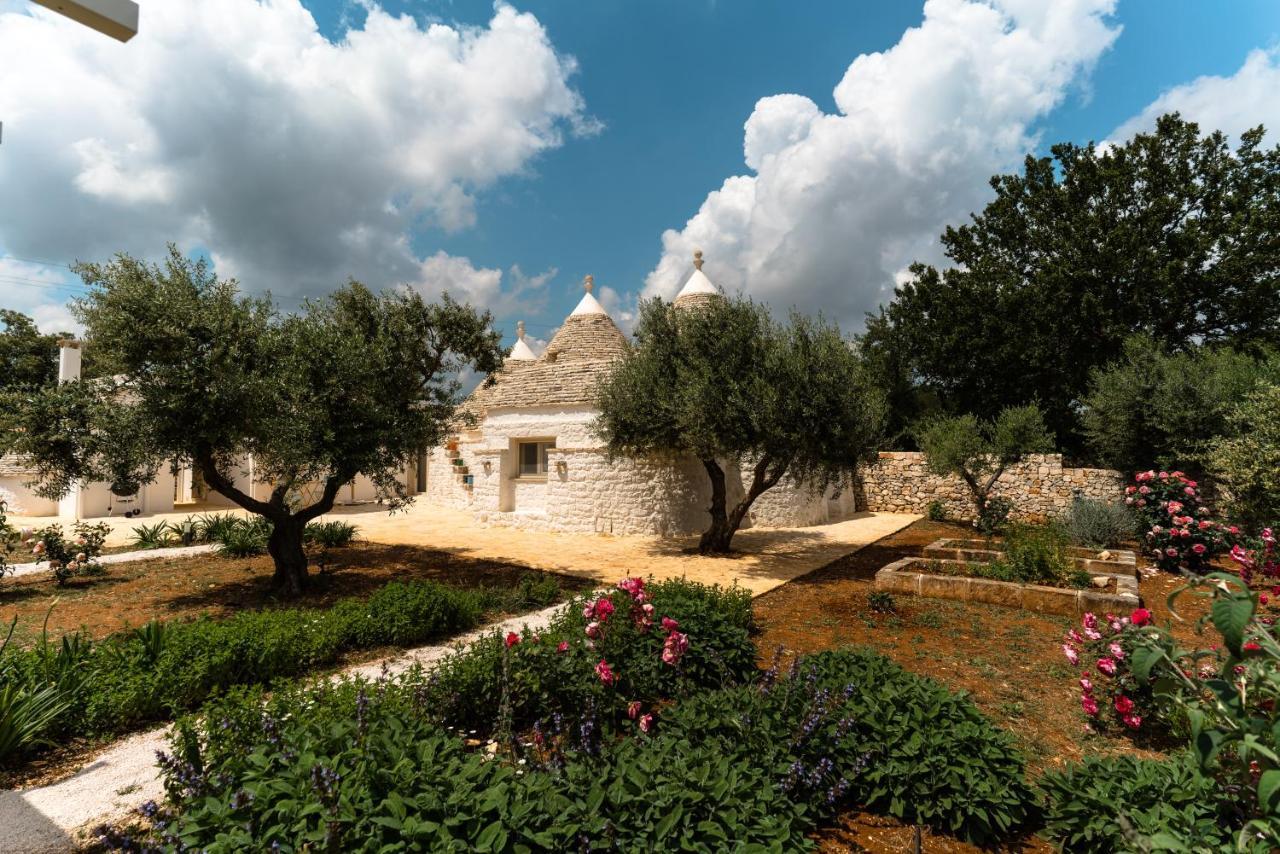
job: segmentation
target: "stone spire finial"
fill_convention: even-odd
[[[517,334],[517,338],[521,340],[525,337],[525,322],[522,320],[518,321],[516,326]]]
[[[701,249],[695,249],[693,256],[695,269],[701,271],[703,264],[703,253]]]
[[[583,284],[585,292],[589,294],[592,292],[594,283],[594,278],[592,274],[587,274],[584,279],[584,283]]]

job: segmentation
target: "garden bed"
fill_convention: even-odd
[[[1104,580],[1107,586],[1078,589],[1003,581],[975,576],[972,565],[962,561],[917,557],[907,557],[885,566],[876,573],[875,585],[878,590],[925,597],[991,604],[1049,614],[1076,616],[1086,612],[1109,613],[1125,613],[1141,605],[1136,576],[1101,574],[1092,577]]]
[[[941,538],[924,547],[921,554],[927,557],[959,561],[989,562],[1004,556],[1004,544],[998,540],[982,539]],[[1076,567],[1094,575],[1126,575],[1137,578],[1137,560],[1134,551],[1118,549],[1099,550],[1071,547],[1068,551]]]

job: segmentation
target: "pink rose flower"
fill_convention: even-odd
[[[663,631],[670,632],[676,631],[679,627],[678,621],[664,616],[661,621],[661,624]]]
[[[1070,641],[1075,644],[1083,644],[1083,639],[1079,632],[1075,629],[1071,629],[1067,636]]]
[[[1139,494],[1144,495],[1150,494],[1151,490],[1149,486],[1143,485],[1137,490]]]
[[[1116,667],[1115,661],[1108,657],[1104,657],[1097,660],[1096,665],[1099,671],[1109,676],[1115,675]]]
[[[654,606],[650,603],[644,603],[641,607],[647,617],[652,618],[655,610]]]
[[[686,635],[677,631],[672,631],[664,643],[664,648],[661,656],[664,663],[673,666],[677,664],[688,648],[688,639]]]
[[[1074,647],[1065,643],[1062,646],[1062,650],[1064,655],[1071,664],[1074,665],[1078,664],[1079,658],[1077,651]]]
[[[1087,696],[1092,694],[1093,684],[1087,675],[1082,675],[1079,681],[1083,694]]]
[[[617,584],[618,588],[629,594],[633,599],[641,595],[644,587],[644,582],[642,578],[634,577],[624,579]]]
[[[638,699],[628,704],[627,711],[628,717],[633,720],[637,719],[642,706],[641,702]]]
[[[646,734],[650,732],[653,726],[654,719],[652,714],[646,714],[639,719],[639,727],[642,732]]]
[[[1207,550],[1206,545],[1199,543],[1197,543],[1192,546],[1192,550],[1195,554],[1199,555],[1203,555]]]
[[[1137,506],[1141,507],[1145,507],[1147,502],[1143,499],[1139,499],[1136,503]]]
[[[603,658],[595,667],[595,671],[598,677],[603,684],[608,685],[614,684],[616,677],[610,666]]]
[[[561,641],[557,647],[557,652],[562,653],[568,651],[569,645],[567,641]]]
[[[1185,495],[1191,496],[1195,496],[1196,492],[1195,488],[1191,486],[1186,486],[1183,491]]]
[[[1081,699],[1082,707],[1085,713],[1090,716],[1096,716],[1098,713],[1098,706],[1096,700],[1090,696],[1085,695]]]
[[[592,620],[585,628],[585,634],[589,637],[594,639],[600,637],[600,626],[598,622]]]
[[[1178,557],[1178,552],[1176,548],[1170,547],[1165,550],[1166,555],[1169,557],[1174,558]]]
[[[1132,729],[1137,729],[1141,727],[1142,719],[1139,715],[1131,714],[1124,715],[1122,719],[1125,725]]]
[[[1096,628],[1097,622],[1097,617],[1091,612],[1086,612],[1082,617],[1082,626],[1088,629],[1092,629]]]
[[[594,604],[594,613],[596,618],[602,622],[607,620],[615,611],[615,607],[611,600],[606,597],[602,597]]]
[[[1114,642],[1109,645],[1109,650],[1114,658],[1118,660],[1122,660],[1126,657],[1124,651],[1120,644]]]

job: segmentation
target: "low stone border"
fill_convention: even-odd
[[[1043,613],[1077,616],[1085,612],[1110,613],[1126,613],[1141,605],[1136,576],[1108,573],[1117,583],[1117,592],[1111,593],[1090,589],[1069,589],[1000,581],[991,579],[932,574],[926,571],[931,560],[921,557],[908,557],[888,565],[876,572],[875,585],[877,590],[936,598],[985,603]],[[938,561],[950,564],[963,564],[965,561]]]
[[[990,562],[1004,555],[1003,549],[991,548],[993,543],[980,539],[954,539],[944,538],[931,543],[921,551],[925,557],[968,562]],[[1105,560],[1098,557],[1103,551],[1072,547],[1069,551],[1077,567],[1093,574],[1137,577],[1137,555],[1131,550],[1107,550],[1111,556]]]
[[[216,550],[217,546],[213,544],[201,544],[184,547],[167,547],[155,549],[145,549],[101,555],[96,562],[104,566],[168,558],[184,557],[210,553]],[[15,577],[51,571],[46,560],[32,563],[15,564],[10,576]]]

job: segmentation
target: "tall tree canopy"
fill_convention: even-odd
[[[1059,439],[1078,445],[1078,403],[1087,388],[1091,370],[1120,357],[1127,336],[1144,331],[1166,349],[1179,350],[1202,344],[1229,343],[1240,349],[1280,341],[1280,147],[1262,148],[1263,128],[1246,132],[1234,152],[1221,132],[1202,135],[1197,125],[1172,114],[1160,118],[1154,131],[1115,146],[1056,144],[1051,157],[1027,158],[1022,173],[993,177],[994,200],[967,225],[947,229],[941,240],[953,265],[943,270],[918,263],[897,297],[870,322],[862,345],[869,352],[892,350],[896,357],[879,356],[879,365],[910,374],[906,379],[934,393],[948,411],[981,413],[1038,400]]]
[[[279,586],[290,595],[302,591],[308,576],[301,538],[306,523],[331,509],[339,489],[358,475],[368,476],[392,507],[410,501],[400,478],[415,454],[442,441],[459,400],[458,372],[468,366],[487,374],[500,367],[502,354],[489,317],[448,298],[431,305],[411,291],[376,295],[355,281],[295,314],[279,315],[268,299],[242,296],[235,280],[218,280],[203,261],[187,260],[172,245],[164,265],[151,265],[121,254],[106,264],[82,264],[75,268],[92,290],[73,307],[86,329],[87,344],[115,373],[110,377],[45,388],[27,396],[18,415],[22,428],[12,431],[15,449],[30,456],[47,495],[62,495],[77,481],[106,481],[126,490],[170,464],[193,465],[210,488],[274,524],[268,545]],[[255,477],[273,486],[265,501],[236,487],[236,478],[247,455],[253,455]],[[314,484],[317,493],[309,505],[299,498]]]
[[[13,412],[22,393],[54,383],[57,378],[58,335],[41,334],[31,318],[15,311],[0,308],[0,324],[4,325],[0,333],[0,455],[8,449],[6,424],[12,425]]]
[[[658,299],[643,302],[635,333],[636,345],[601,387],[598,429],[613,454],[636,456],[662,452],[689,453],[701,461],[711,484],[710,523],[700,542],[702,552],[725,552],[755,499],[787,475],[817,491],[850,486],[857,463],[874,457],[885,414],[884,398],[863,379],[858,359],[837,329],[824,321],[793,314],[787,324],[775,323],[763,307],[743,298],[715,298],[695,308],[675,308]],[[742,465],[751,474],[744,497],[730,508],[725,473],[726,464]]]

